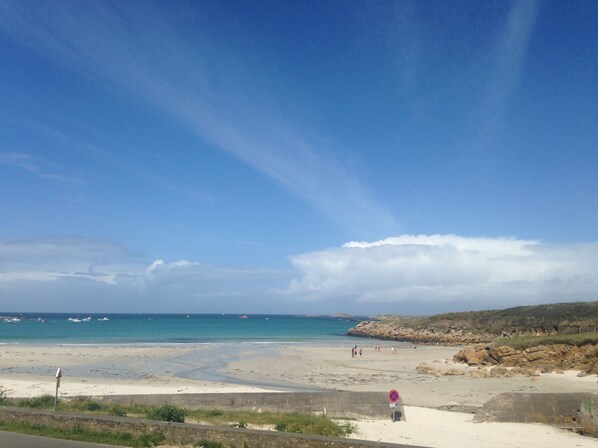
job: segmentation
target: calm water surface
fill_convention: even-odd
[[[349,328],[356,325],[357,321],[344,318],[279,315],[249,315],[245,318],[235,315],[193,314],[68,314],[0,313],[0,343],[44,343],[55,344],[68,343],[91,344],[114,343],[187,343],[220,342],[338,342],[349,339],[345,334]]]

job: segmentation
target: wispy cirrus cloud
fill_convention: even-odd
[[[283,311],[272,288],[282,288],[290,279],[290,272],[276,269],[222,266],[185,260],[166,262],[162,260],[148,261],[145,256],[112,241],[79,237],[63,237],[14,240],[0,240],[0,311],[56,311],[141,312],[236,312],[240,309],[257,312]]]
[[[0,2],[0,27],[5,33],[46,56],[103,84],[115,86],[155,107],[167,116],[183,124],[203,140],[260,171],[292,194],[307,202],[332,219],[349,229],[388,231],[394,226],[394,219],[388,210],[377,203],[363,184],[329,149],[329,143],[286,118],[289,109],[283,111],[268,88],[269,81],[256,74],[244,58],[212,44],[197,40],[192,44],[164,11],[149,3],[123,5],[109,2],[24,2]]]
[[[41,157],[25,152],[0,152],[0,165],[12,166],[25,171],[37,177],[53,181],[78,184],[82,182],[79,178],[56,173],[49,167],[48,168],[49,163]]]
[[[486,72],[486,87],[483,99],[481,114],[478,118],[480,125],[472,145],[474,149],[484,151],[500,131],[503,125],[505,110],[507,103],[512,96],[518,84],[521,72],[525,64],[530,42],[539,10],[539,6],[537,0],[515,0],[512,4],[502,28],[485,61],[488,65]]]

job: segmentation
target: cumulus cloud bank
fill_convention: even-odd
[[[291,256],[292,270],[222,266],[186,260],[166,261],[159,259],[152,261],[141,255],[109,241],[81,238],[52,238],[12,241],[0,240],[0,311],[139,312],[221,312],[332,313],[340,311],[362,314],[390,312],[409,313],[432,313],[452,310],[498,308],[527,304],[598,299],[598,243],[567,245],[548,245],[538,241],[513,238],[472,238],[453,235],[404,235],[373,242],[348,242],[341,247]]]
[[[512,238],[472,238],[453,235],[403,235],[373,242],[348,242],[341,247],[293,256],[290,260],[299,275],[289,284],[286,295],[300,296],[313,300],[336,300],[367,304],[397,304],[406,304],[411,310],[424,303],[444,305],[454,301],[473,308],[499,307],[533,303],[598,299],[598,278],[595,274],[598,266],[598,243],[570,245],[547,245],[537,241]]]

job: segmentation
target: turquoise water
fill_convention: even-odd
[[[158,314],[64,314],[0,313],[0,343],[47,343],[51,344],[72,343],[86,344],[117,343],[189,343],[222,342],[335,342],[347,340],[346,332],[351,327],[356,325],[356,321],[343,318],[276,315],[248,315],[248,319],[235,315],[192,314],[188,315]],[[74,323],[69,318],[82,320]]]

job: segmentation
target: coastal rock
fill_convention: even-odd
[[[423,363],[417,366],[416,371],[419,373],[432,375],[437,377],[442,376],[463,376],[468,374],[468,370],[460,366],[450,365],[452,364],[436,366],[431,366],[425,363]]]
[[[454,361],[467,363],[468,365],[473,366],[489,365],[496,364],[496,361],[492,358],[490,356],[489,352],[486,347],[466,347],[458,352],[454,357]]]
[[[506,346],[495,347],[485,346],[465,347],[452,357],[455,362],[465,363],[471,366],[496,365],[490,371],[490,376],[501,376],[519,374],[530,376],[537,375],[536,370],[544,373],[568,370],[580,370],[582,374],[598,374],[598,346],[594,344],[587,344],[580,346],[575,346],[564,344],[553,344],[549,345],[542,345],[521,350]],[[502,368],[514,368],[507,372]]]
[[[428,328],[416,329],[408,327],[397,326],[391,323],[375,321],[363,321],[348,331],[348,335],[352,336],[411,342],[425,344],[448,345],[458,345],[484,343],[492,340],[494,336],[484,333],[475,333],[458,328],[439,329],[437,328]]]
[[[441,376],[443,372],[439,369],[432,366],[430,366],[426,364],[421,364],[416,367],[416,371],[419,373],[432,375],[435,376]]]
[[[474,378],[486,378],[488,377],[488,373],[484,368],[483,370],[477,369],[470,369],[472,370],[467,370],[464,375]]]
[[[506,367],[500,366],[496,366],[492,368],[491,368],[489,372],[489,376],[492,378],[498,377],[513,376],[509,374],[511,372]]]

